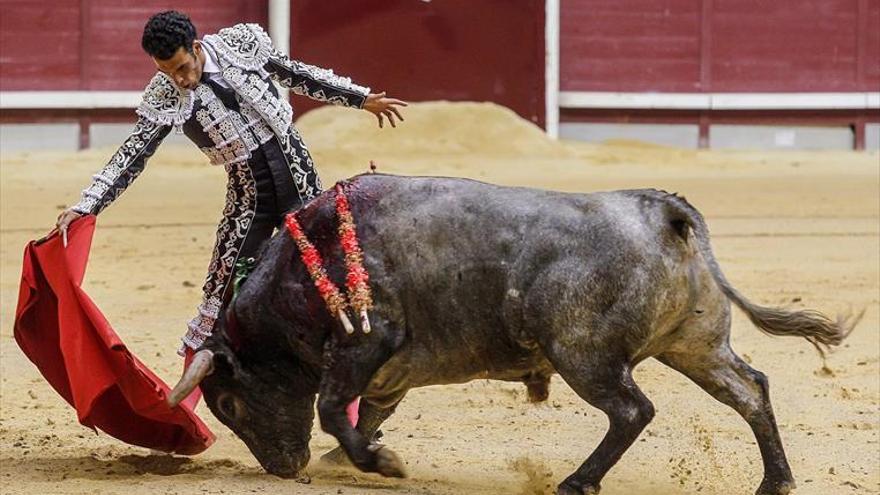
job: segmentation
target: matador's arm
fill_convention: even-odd
[[[312,99],[347,107],[362,108],[370,92],[370,88],[354,84],[350,78],[337,75],[330,69],[326,69],[304,63],[290,58],[275,47],[267,34],[257,24],[249,24],[248,27],[253,30],[259,43],[267,45],[268,51],[268,60],[264,68],[276,82],[289,89],[295,94],[306,96]]]
[[[83,192],[80,201],[70,209],[82,214],[98,214],[124,192],[127,187],[137,178],[144,169],[147,161],[153,154],[170,130],[172,126],[165,126],[140,117],[132,132],[108,162],[98,173],[94,175],[91,183]]]

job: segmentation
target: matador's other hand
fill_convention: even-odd
[[[381,129],[384,125],[384,118],[387,118],[392,127],[396,127],[395,117],[401,121],[405,121],[404,120],[397,107],[405,107],[409,105],[405,102],[398,99],[387,97],[385,92],[379,93],[372,93],[368,95],[364,104],[363,109],[368,111],[376,115]]]

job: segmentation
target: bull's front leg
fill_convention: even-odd
[[[392,353],[391,347],[383,342],[382,331],[374,330],[371,334],[340,337],[333,336],[324,354],[324,370],[319,390],[318,411],[321,426],[324,431],[336,438],[352,463],[359,469],[365,472],[376,472],[388,477],[405,477],[403,463],[391,450],[381,445],[372,443],[370,439],[351,425],[345,411],[346,406],[365,390],[376,371],[389,359]]]
[[[359,409],[358,413],[359,417],[356,429],[369,439],[374,442],[378,441],[378,432],[380,427],[394,412],[401,399],[397,400],[393,405],[386,407],[373,404],[367,400],[361,398]],[[347,455],[340,445],[321,456],[321,460],[333,464],[341,464],[347,462]]]

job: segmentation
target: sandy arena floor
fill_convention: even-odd
[[[769,376],[775,411],[801,495],[880,494],[880,156],[876,153],[822,152],[697,152],[622,142],[593,145],[555,143],[502,108],[486,105],[435,103],[410,107],[402,129],[374,131],[370,115],[332,108],[311,113],[298,124],[314,154],[325,184],[366,170],[370,158],[389,173],[464,176],[498,183],[585,192],[620,188],[657,187],[682,193],[705,214],[714,235],[713,246],[730,281],[757,303],[816,308],[831,313],[867,308],[865,317],[850,339],[828,358],[828,371],[806,341],[766,337],[735,312],[732,341],[736,351]],[[79,153],[37,153],[2,155],[0,194],[2,201],[2,295],[0,305],[0,494],[214,494],[247,493],[341,494],[546,494],[582,462],[605,433],[605,417],[578,398],[557,376],[548,403],[527,405],[524,387],[485,381],[413,390],[384,428],[385,440],[407,462],[410,477],[399,481],[311,464],[312,484],[304,485],[266,475],[244,446],[201,405],[199,411],[219,437],[214,447],[194,458],[155,456],[78,425],[73,411],[47,384],[13,341],[12,328],[24,244],[48,231],[61,207],[76,200],[79,191],[114,150],[100,149]],[[99,220],[85,287],[132,350],[168,381],[175,381],[182,365],[174,350],[196,305],[224,195],[224,171],[212,168],[194,147],[165,147],[153,158],[146,173]],[[657,407],[656,419],[603,482],[603,495],[752,494],[762,477],[759,451],[745,422],[674,371],[650,360],[637,369],[636,379]],[[313,459],[334,446],[335,440],[318,431],[312,443]]]

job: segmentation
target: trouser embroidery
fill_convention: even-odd
[[[319,193],[319,182],[307,150],[295,134],[288,135],[288,147],[297,157],[293,164],[277,139],[273,139],[253,151],[251,158],[247,161],[226,165],[229,178],[226,204],[218,229],[214,250],[203,289],[203,298],[196,315],[188,324],[188,330],[182,339],[183,345],[177,353],[183,355],[186,347],[198,349],[211,334],[215,322],[232,286],[237,261],[257,256],[259,248],[283,222],[285,213],[299,207]]]

